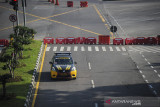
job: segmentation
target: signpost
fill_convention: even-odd
[[[115,26],[111,26],[110,31],[114,33],[117,31],[117,27]]]
[[[9,20],[12,22],[16,22],[17,20],[17,16],[13,14],[12,13],[9,17]]]
[[[117,32],[117,27],[116,26],[112,26],[111,25],[110,30],[113,34],[114,36],[115,32]]]
[[[12,23],[13,21],[13,29],[14,27],[14,22],[18,21],[17,20],[17,16],[13,14],[12,13],[9,17],[9,19]]]

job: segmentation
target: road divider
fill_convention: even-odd
[[[76,37],[78,38],[72,37],[65,37],[67,38],[62,37],[58,37],[55,39],[52,37],[45,37],[43,40],[44,44],[54,44],[54,39],[56,44],[100,44],[110,45],[110,39],[111,41],[110,35],[99,35],[98,38],[98,43],[97,42],[97,37]],[[124,39],[122,38],[113,38],[113,45],[125,45],[123,44],[128,45],[158,45],[159,43],[159,36],[155,37],[142,37],[132,38],[134,37]],[[3,42],[2,44],[0,39],[0,45],[3,44],[5,43]],[[3,39],[2,41],[4,41]]]
[[[67,1],[67,7],[73,7],[73,1]]]
[[[114,38],[113,41],[113,45],[123,45],[123,39],[121,38]]]
[[[9,46],[9,41],[6,39],[0,39],[0,46]]]
[[[88,7],[88,1],[80,1],[80,7]]]

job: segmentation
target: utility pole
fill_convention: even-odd
[[[24,22],[24,26],[26,26],[26,17],[25,10],[26,4],[26,0],[22,0],[23,13]]]

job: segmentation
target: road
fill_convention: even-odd
[[[160,61],[159,56],[160,50],[160,46],[144,45],[125,45],[121,46],[109,45],[83,45],[85,44],[77,45],[58,45],[56,44],[52,45],[48,45],[46,51],[43,68],[37,95],[35,103],[35,107],[65,107],[104,107],[104,97],[159,97],[160,95]],[[127,0],[98,1],[89,0],[89,7],[84,8],[80,8],[78,0],[74,0],[74,7],[70,8],[66,6],[66,1],[62,0],[59,1],[60,5],[56,6],[44,0],[28,0],[28,4],[26,10],[27,14],[27,26],[34,28],[37,32],[35,39],[41,40],[47,36],[56,38],[57,37],[98,37],[98,35],[111,35],[111,42],[114,37],[108,29],[109,25],[115,25],[119,28],[116,36],[124,38],[129,37],[146,36],[156,36],[159,32],[159,6],[160,2],[158,0],[154,0],[154,2],[147,1]],[[77,62],[77,66],[78,76],[76,80],[59,80],[55,81],[50,79],[50,67],[49,62],[55,52],[63,51],[63,52],[68,51],[72,52],[73,59]],[[12,31],[12,23],[8,21],[8,15],[15,12],[8,10],[12,7],[2,2],[0,5],[0,14],[2,17],[0,28],[1,33],[0,38],[8,38],[8,36]],[[22,15],[20,12],[20,23],[23,24]],[[22,11],[21,7],[19,11]]]

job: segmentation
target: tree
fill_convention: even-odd
[[[19,63],[18,60],[16,60],[15,56],[14,58],[14,53],[10,54],[12,55],[5,54],[7,55],[3,56],[3,62],[6,62],[6,65],[4,65],[3,70],[6,70],[8,68],[10,72],[10,74],[12,77],[13,79],[14,77],[14,72],[16,67]]]
[[[6,97],[6,87],[7,79],[11,78],[12,76],[9,74],[3,74],[5,75],[0,75],[0,80],[2,84],[3,88],[3,97]]]
[[[11,34],[10,37],[11,39],[13,37],[14,38],[13,43],[13,47],[15,51],[15,53],[16,57],[18,53],[20,58],[21,57],[22,59],[23,53],[23,45],[27,45],[31,43],[33,36],[33,35],[37,33],[34,29],[31,29],[27,27],[21,26],[16,26],[14,29],[14,34]]]

